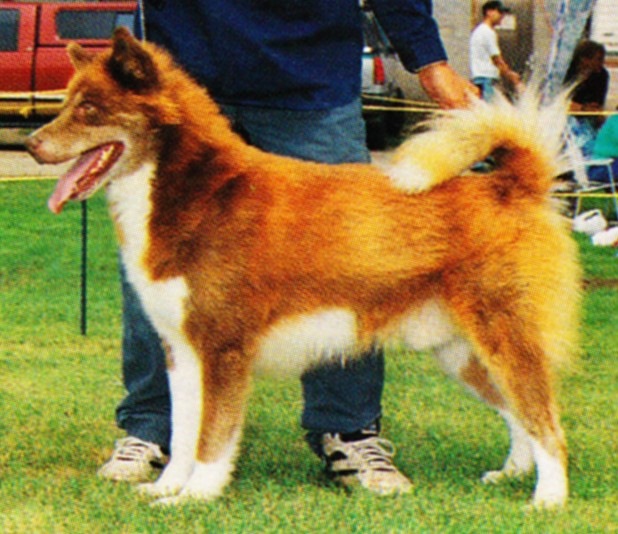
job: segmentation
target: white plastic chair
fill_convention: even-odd
[[[573,139],[571,134],[569,133],[566,140],[566,151],[569,159],[570,167],[576,184],[575,191],[577,195],[574,212],[574,216],[577,216],[581,210],[582,201],[586,194],[604,191],[612,192],[613,196],[613,200],[616,216],[618,216],[618,199],[616,195],[617,188],[612,166],[614,160],[610,158],[600,159],[589,159],[585,158],[582,152]],[[609,182],[601,182],[591,181],[589,177],[588,171],[595,167],[606,167]]]

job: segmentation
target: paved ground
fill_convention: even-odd
[[[23,143],[27,136],[30,130],[22,129],[0,128],[0,180],[9,178],[13,179],[18,178],[57,177],[67,168],[64,164],[60,166],[40,165],[23,149]]]
[[[38,177],[42,178],[59,176],[67,166],[63,165],[54,166],[50,165],[39,165],[25,150],[12,150],[0,149],[0,180],[8,178],[31,178]]]
[[[51,165],[39,165],[21,146],[30,130],[0,128],[0,179],[12,178],[56,177],[62,173],[67,169],[66,165],[53,166]]]

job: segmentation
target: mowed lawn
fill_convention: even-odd
[[[618,532],[618,260],[615,249],[596,249],[580,238],[588,285],[585,298],[582,354],[576,366],[562,377],[560,396],[570,449],[571,499],[565,511],[532,513],[525,507],[534,486],[534,476],[492,487],[478,482],[484,470],[499,468],[508,451],[508,437],[500,418],[446,379],[427,355],[389,354],[384,405],[384,434],[397,445],[397,465],[415,482],[413,493],[395,498],[378,498],[360,491],[349,493],[331,484],[304,443],[299,421],[302,403],[298,382],[256,379],[235,479],[220,500],[171,508],[153,508],[128,485],[100,481],[94,474],[122,433],[114,427],[114,408],[123,395],[120,361],[120,301],[115,240],[101,194],[89,202],[88,336],[79,335],[80,273],[80,206],[71,204],[59,217],[47,212],[46,200],[53,187],[52,182],[0,183],[0,533],[39,533],[348,532],[559,533]]]

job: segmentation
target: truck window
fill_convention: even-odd
[[[116,27],[124,26],[128,29],[133,33],[134,24],[135,20],[135,13],[117,13]]]
[[[6,52],[18,51],[18,39],[19,17],[19,10],[4,9],[0,11],[0,51]]]
[[[109,39],[115,28],[122,25],[126,26],[131,30],[133,26],[133,13],[127,13],[108,11],[78,11],[69,10],[58,12],[56,21],[58,36],[61,39]]]

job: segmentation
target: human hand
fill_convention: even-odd
[[[518,87],[522,85],[522,81],[520,76],[517,72],[510,70],[505,74],[505,76],[506,80],[511,83],[513,87],[517,89]]]
[[[418,73],[420,83],[427,95],[439,105],[442,109],[448,109],[466,107],[480,96],[478,88],[468,80],[462,77],[446,62],[442,62],[429,65],[421,69]]]
[[[594,102],[590,102],[582,105],[582,111],[592,112],[599,111],[603,108],[602,107],[599,103]]]
[[[522,82],[518,82],[520,83],[516,84],[514,89],[517,95],[519,95],[519,96],[523,95],[526,89],[526,87],[524,83]]]

